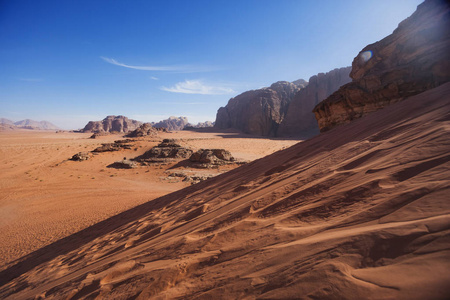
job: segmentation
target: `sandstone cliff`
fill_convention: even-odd
[[[319,133],[319,128],[314,114],[312,111],[316,105],[337,90],[341,86],[351,81],[349,74],[351,70],[351,67],[344,67],[346,68],[335,69],[327,73],[320,73],[310,78],[308,86],[298,91],[289,104],[286,114],[277,131],[277,136],[296,136],[309,137]]]
[[[125,133],[136,129],[143,123],[138,121],[130,119],[124,116],[108,116],[101,121],[90,121],[82,130],[82,132],[91,132],[95,133],[106,132],[114,132]]]
[[[399,24],[398,28],[390,35],[383,39],[364,48],[353,61],[351,74],[352,82],[342,87],[328,98],[313,109],[321,131],[326,131],[338,125],[343,124],[395,102],[400,101],[408,97],[438,86],[450,80],[450,9],[448,1],[432,0],[427,0],[419,6],[414,14]]]
[[[248,91],[230,99],[226,107],[222,107],[218,110],[214,127],[223,129],[230,128],[236,128],[246,133],[267,136],[275,136],[279,125],[282,121],[287,110],[288,105],[296,93],[307,85],[307,81],[299,80],[294,83],[283,81],[277,82],[266,88]]]
[[[177,117],[172,116],[168,118],[168,119],[160,121],[160,122],[152,124],[154,128],[165,128],[170,131],[176,131],[183,130],[186,125],[188,124],[188,119],[185,117],[181,117],[183,116]]]

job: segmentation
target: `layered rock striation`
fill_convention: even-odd
[[[386,106],[440,85],[450,80],[450,5],[448,1],[434,0],[427,0],[419,6],[414,14],[400,23],[398,27],[392,34],[381,40],[364,48],[353,61],[350,76],[352,80],[314,108],[314,113],[321,131],[326,131],[338,125],[347,123],[355,119]]]
[[[126,133],[134,130],[138,128],[143,123],[138,121],[130,119],[124,116],[118,115],[120,116],[108,116],[101,121],[91,121],[80,131],[85,132],[91,132],[95,133],[110,132]]]
[[[336,69],[326,73],[320,73],[311,77],[307,86],[296,93],[289,105],[285,116],[279,127],[276,136],[296,136],[309,137],[319,133],[319,128],[314,114],[312,111],[317,104],[329,96],[343,85],[351,81],[349,74],[351,70],[351,67],[346,67],[342,68]]]
[[[287,110],[289,104],[296,93],[307,85],[307,82],[303,80],[298,80],[294,82],[279,81],[273,84],[269,87],[245,92],[229,100],[228,104],[224,107],[219,108],[216,116],[215,127],[220,129],[235,128],[249,134],[268,136],[275,136],[279,125],[282,121]]]

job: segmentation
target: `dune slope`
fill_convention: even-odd
[[[450,294],[450,206],[448,199],[450,188],[450,82],[439,87],[412,97],[304,142],[204,182],[149,202],[48,247],[45,252],[33,254],[1,273],[0,299],[26,299],[38,296],[48,299],[111,299],[188,298],[192,299],[233,298],[284,299],[289,298],[318,299],[447,299]]]

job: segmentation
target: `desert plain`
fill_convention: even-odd
[[[152,200],[151,187],[159,185],[161,194],[177,186],[158,182],[152,184],[139,181],[150,175],[130,173],[115,177],[107,171],[104,176],[115,179],[106,185],[111,191],[102,190],[84,203],[89,205],[100,197],[99,204],[73,212],[79,216],[87,215],[84,227],[95,221],[95,215],[107,201],[117,203],[109,213],[122,212],[28,254],[0,273],[2,280],[1,296],[7,299],[190,299],[447,299],[450,294],[450,253],[448,246],[450,225],[449,188],[449,106],[450,84],[447,83],[345,125],[202,182]],[[93,190],[100,189],[81,164],[74,164],[69,169],[75,177],[62,180],[83,182]],[[131,181],[136,174],[133,208],[126,210],[127,187],[112,187]],[[31,175],[52,181],[52,172],[46,167],[37,165]],[[65,207],[75,204],[60,191],[53,201],[63,199]],[[49,161],[50,167],[67,156],[62,155]],[[119,194],[111,198],[101,200],[101,193]],[[28,177],[34,186],[45,182]],[[23,177],[29,167],[13,174]],[[47,233],[50,229],[37,228],[36,232]],[[102,162],[94,168],[99,175]],[[48,216],[59,217],[57,209]],[[72,182],[75,193],[81,189]],[[245,141],[236,140],[241,148]]]
[[[69,160],[75,153],[91,151],[105,143],[111,143],[117,140],[124,139],[123,134],[113,134],[91,139],[92,134],[58,131],[13,130],[0,132],[0,162],[1,166],[0,181],[0,252],[1,270],[17,259],[49,244],[135,206],[190,185],[190,182],[183,182],[181,178],[170,176],[176,169],[170,169],[177,163],[172,163],[165,165],[143,166],[132,169],[123,169],[109,168],[109,165],[126,157],[133,158],[142,154],[166,138],[176,139],[185,147],[196,150],[203,148],[224,148],[230,151],[235,158],[244,161],[252,161],[297,143],[299,140],[275,139],[265,139],[236,132],[209,132],[179,131],[167,133],[161,132],[158,136],[135,139],[133,149],[99,153],[86,161],[73,161]],[[183,171],[198,174],[216,175],[239,166],[235,164],[205,170],[180,167]]]

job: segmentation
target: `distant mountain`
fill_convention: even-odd
[[[165,128],[170,131],[176,131],[183,130],[186,125],[189,124],[187,118],[182,116],[178,117],[171,116],[168,119],[160,121],[160,122],[152,124],[154,128]]]
[[[14,125],[14,122],[8,119],[4,118],[0,118],[0,124],[3,125]]]
[[[134,130],[138,128],[142,123],[142,122],[130,119],[126,117],[121,115],[117,116],[111,115],[100,121],[89,121],[87,125],[80,131],[85,132],[90,132],[94,133],[109,132],[113,132],[126,133]]]
[[[15,122],[14,121],[14,125],[18,127],[29,129],[33,129],[50,130],[56,130],[60,129],[60,128],[53,124],[47,121],[35,121],[30,119],[27,119]]]
[[[2,129],[8,129],[12,130],[17,129],[21,129],[42,130],[59,130],[60,128],[53,124],[47,121],[36,121],[29,119],[22,120],[20,121],[14,122],[11,120],[5,118],[1,118],[0,121],[0,125],[2,125]]]

